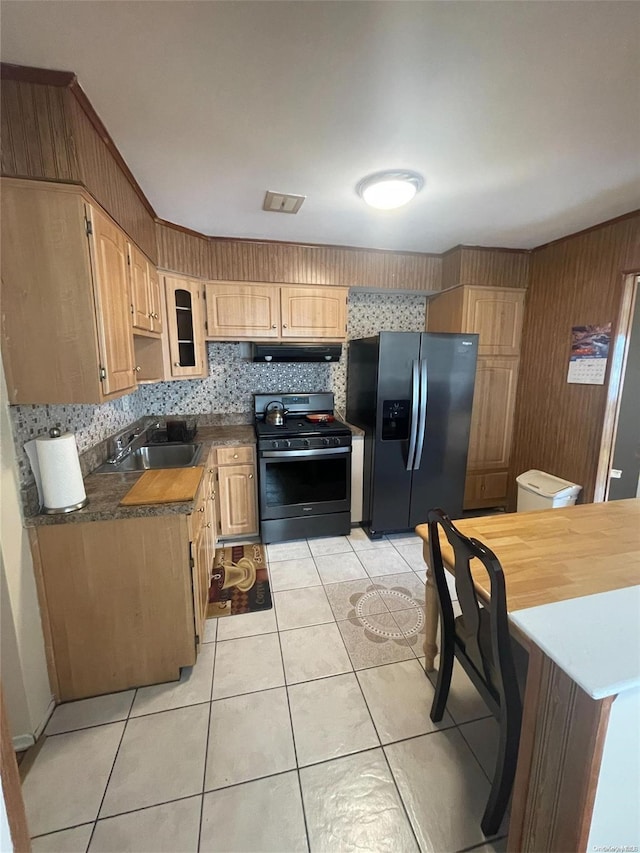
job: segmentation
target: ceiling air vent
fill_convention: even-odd
[[[295,214],[297,213],[305,200],[306,196],[278,193],[267,190],[262,208],[266,211]]]

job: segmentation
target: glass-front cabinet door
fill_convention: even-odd
[[[171,368],[171,375],[175,378],[203,377],[207,375],[206,348],[204,338],[204,322],[202,300],[202,283],[196,280],[165,275],[165,282]]]

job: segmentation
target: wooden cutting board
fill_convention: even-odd
[[[190,501],[194,499],[204,471],[203,466],[178,469],[161,469],[146,471],[120,501],[120,505],[128,506]]]

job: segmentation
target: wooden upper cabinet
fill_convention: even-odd
[[[215,340],[246,340],[257,341],[280,340],[328,340],[338,341],[346,339],[346,312],[348,289],[335,287],[301,287],[234,282],[212,282],[206,284],[207,326],[207,338]]]
[[[132,322],[134,329],[137,333],[143,332],[160,334],[163,328],[159,281],[157,271],[153,265],[146,257],[134,244],[127,243]]]
[[[472,412],[468,459],[468,469],[499,469],[508,467],[510,455],[518,371],[518,359],[513,357],[503,357],[481,356],[478,360]]]
[[[146,257],[134,246],[129,243],[127,247],[132,311],[132,321],[134,329],[150,331],[152,326],[151,318],[148,265]]]
[[[324,288],[282,287],[280,291],[281,298],[282,338],[317,338],[333,340],[343,340],[346,336],[346,311],[348,290],[344,288],[322,287]]]
[[[280,307],[278,287],[244,285],[240,283],[206,283],[207,338],[230,340],[279,338],[280,334]]]
[[[108,395],[129,389],[134,386],[133,342],[130,327],[130,310],[128,282],[127,248],[123,232],[104,214],[95,207],[87,205],[87,216],[91,224],[90,242],[94,264],[94,292],[97,310],[98,339],[102,365],[104,371],[103,382],[104,393]]]
[[[150,313],[150,331],[161,334],[164,327],[163,319],[164,309],[164,302],[161,295],[159,275],[156,268],[148,261],[149,297],[148,301]]]
[[[208,373],[205,341],[204,340],[204,320],[202,307],[203,297],[203,285],[201,281],[183,277],[164,275],[171,374],[173,378],[199,378],[206,377]]]
[[[77,186],[13,179],[2,179],[2,343],[9,401],[14,404],[99,403],[120,396],[136,387],[133,360],[131,321],[125,241],[124,233]]]
[[[519,355],[523,319],[525,291],[521,290],[489,287],[465,287],[465,315],[463,332],[479,333],[479,355]]]
[[[524,309],[525,291],[521,289],[468,285],[453,288],[428,301],[426,331],[475,333],[479,334],[479,355],[515,356],[519,355]]]

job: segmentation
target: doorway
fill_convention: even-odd
[[[617,500],[640,497],[640,274],[626,275],[620,318],[618,325],[616,353],[614,350],[603,432],[595,500]]]

